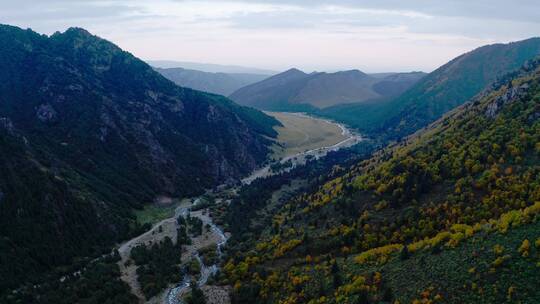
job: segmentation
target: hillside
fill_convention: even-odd
[[[174,82],[180,86],[202,91],[226,96],[243,87],[262,80],[268,77],[268,75],[239,73],[212,73],[194,70],[179,68],[170,68],[164,69],[160,68],[156,68],[156,70],[165,77]]]
[[[39,280],[55,267],[109,252],[112,244],[142,230],[135,222],[132,210],[152,201],[158,195],[183,196],[200,193],[203,189],[244,176],[267,158],[269,138],[277,136],[273,128],[277,120],[255,110],[238,106],[226,98],[179,87],[155,72],[150,66],[109,42],[78,28],[73,28],[49,37],[15,27],[0,25],[0,192],[0,294],[24,282],[29,283]]]
[[[462,104],[498,78],[522,66],[526,61],[534,58],[540,54],[540,37],[507,44],[497,44],[484,46],[462,55],[454,59],[426,76],[397,98],[391,98],[377,104],[341,105],[323,110],[319,114],[344,122],[374,136],[382,135],[390,139],[397,139],[410,134],[434,121],[450,110]]]
[[[404,91],[424,76],[424,73],[418,72],[397,74],[391,73],[382,77],[374,77],[357,70],[345,71],[332,73],[316,72],[308,74],[296,69],[292,69],[240,89],[230,95],[230,98],[240,104],[267,110],[313,110],[346,103],[359,103],[397,95]]]
[[[275,211],[263,218],[234,223],[235,227],[247,227],[234,234],[229,251],[230,256],[222,280],[234,285],[233,303],[536,303],[540,301],[538,264],[540,253],[540,61],[532,61],[518,72],[506,75],[484,93],[479,95],[404,143],[386,148],[372,158],[345,169],[336,168],[325,184],[272,207]],[[255,200],[253,208],[261,208],[265,204]],[[263,228],[259,223],[272,222]]]

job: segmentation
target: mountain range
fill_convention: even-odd
[[[72,263],[74,258],[95,256],[109,251],[111,245],[142,229],[136,225],[132,211],[150,203],[158,195],[187,196],[247,174],[266,159],[270,138],[276,136],[273,126],[279,124],[276,120],[256,110],[239,106],[224,97],[180,87],[163,77],[147,64],[109,42],[76,27],[48,36],[6,25],[0,25],[0,183],[0,291],[15,287],[31,278],[36,280],[58,266]]]
[[[208,63],[203,63],[184,61],[162,60],[147,60],[146,62],[152,66],[159,68],[181,68],[211,73],[222,73],[245,74],[254,74],[265,75],[269,76],[277,73],[276,71],[264,69],[249,67],[233,65],[214,64]]]
[[[221,72],[213,73],[181,68],[156,68],[156,70],[165,77],[174,82],[180,86],[202,91],[226,96],[243,87],[262,80],[270,76],[267,75],[259,74],[235,73],[225,73]]]
[[[343,71],[332,73],[320,72],[306,73],[294,68],[261,81],[242,88],[233,93],[229,97],[239,104],[267,110],[278,110],[319,109],[334,106],[339,104],[360,103],[397,96],[423,77],[425,74],[421,72],[403,73],[391,73],[386,75],[372,76],[357,70]]]
[[[346,123],[372,136],[381,136],[392,139],[399,139],[414,132],[439,118],[446,112],[460,105],[481,91],[488,85],[504,75],[517,69],[528,61],[540,55],[540,38],[533,38],[525,40],[506,44],[496,44],[484,46],[459,56],[427,75],[406,91],[398,96],[379,103],[339,105],[321,110],[317,114]]]
[[[231,219],[237,214],[243,214],[243,223],[229,221],[230,225],[242,227],[234,236],[230,250],[232,255],[225,267],[224,282],[235,286],[232,295],[233,303],[315,303],[326,304],[349,303],[535,303],[540,302],[538,262],[540,250],[540,60],[530,60],[521,68],[501,76],[477,95],[407,140],[387,147],[345,169],[333,168],[326,177],[318,176],[319,186],[302,189],[289,199],[277,204],[271,198],[265,203],[259,199],[249,200],[250,193],[261,193],[277,181],[269,180],[244,190],[245,196],[232,207]],[[459,101],[462,94],[446,96],[440,94],[452,92],[457,79],[474,79],[482,81],[493,76],[478,73],[509,68],[508,60],[514,60],[513,52],[505,52],[508,56],[499,63],[490,61],[493,57],[485,58],[490,64],[475,75],[454,75],[450,77],[434,77],[454,69],[459,61],[466,62],[469,55],[463,57],[428,77],[426,83],[441,83],[433,94],[440,97],[426,100]],[[471,90],[474,86],[468,83],[462,90]],[[251,218],[246,212],[259,215]]]
[[[49,36],[7,25],[0,25],[0,250],[0,303],[134,303],[138,299],[119,269],[135,262],[135,280],[148,299],[174,284],[182,288],[186,279],[202,277],[201,266],[220,270],[205,279],[202,288],[192,286],[185,303],[204,303],[209,288],[236,304],[304,303],[308,304],[379,303],[539,303],[540,206],[540,38],[482,47],[457,57],[432,72],[368,74],[355,70],[331,73],[290,70],[271,76],[236,73],[246,68],[206,66],[207,71],[190,70],[191,66],[164,68],[144,62],[119,47],[78,27]],[[358,145],[315,158],[247,185],[233,186],[220,193],[218,185],[234,183],[267,161],[279,122],[259,110],[303,111],[347,124],[367,135]],[[186,210],[187,216],[169,218],[175,240],[168,237],[154,243],[143,241],[124,263],[115,247],[122,241],[142,234],[163,236],[161,223],[150,233],[134,214],[160,197],[188,198],[197,195],[200,199]],[[202,239],[215,230],[222,232],[224,243],[186,249],[196,235]],[[195,208],[212,220],[206,224],[192,213]],[[230,99],[210,92],[231,92]],[[260,76],[258,81],[235,88]]]

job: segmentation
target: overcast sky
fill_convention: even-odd
[[[0,0],[0,23],[15,25],[48,34],[75,26],[82,27],[97,35],[107,39],[143,59],[188,61],[249,66],[277,70],[297,67],[308,71],[319,70],[359,69],[368,72],[405,71],[416,70],[430,71],[458,55],[485,44],[514,41],[540,35],[540,0],[373,0],[369,1],[277,0],[210,0],[206,1],[158,0]]]

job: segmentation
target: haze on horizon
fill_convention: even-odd
[[[476,1],[452,0],[439,1],[421,0],[402,1],[396,0],[367,1],[281,0],[206,0],[202,1],[178,0],[46,0],[40,1],[24,0],[12,1],[0,0],[0,23],[29,28],[41,33],[50,34],[73,26],[82,27],[97,35],[107,39],[145,60],[169,60],[247,66],[279,71],[294,67],[308,71],[323,70],[359,69],[366,72],[379,72],[420,70],[429,72],[460,54],[486,44],[520,40],[540,35],[540,1],[528,0],[510,2],[498,0],[480,0]]]

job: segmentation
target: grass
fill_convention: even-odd
[[[276,131],[278,132],[277,141],[280,145],[274,145],[272,158],[277,159],[293,155],[304,151],[333,145],[347,138],[345,137],[341,130],[337,125],[330,123],[324,120],[310,117],[296,115],[292,113],[272,112],[266,112],[281,122],[283,126],[275,127]]]
[[[174,214],[175,208],[177,207],[177,203],[175,203],[166,206],[162,206],[154,204],[150,204],[146,205],[142,210],[135,210],[135,214],[137,222],[142,225],[142,224],[149,223],[153,225],[165,219],[172,217]]]

